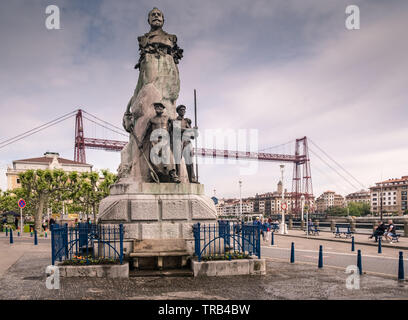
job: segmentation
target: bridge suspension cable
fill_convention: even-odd
[[[358,180],[348,171],[340,164],[334,159],[329,155],[321,148],[312,140],[309,137],[309,141],[317,148],[328,158],[332,161],[340,168],[349,176],[356,182],[364,189],[365,189],[365,185]]]
[[[0,149],[30,136],[34,134],[44,130],[57,124],[71,118],[71,117],[75,116],[77,110],[75,110],[71,112],[64,115],[53,120],[43,124],[43,125],[36,127],[30,130],[13,137],[0,142]]]
[[[90,113],[84,110],[82,110],[82,112],[92,117],[98,121],[99,121],[105,124],[106,125],[116,129],[120,131],[121,133],[118,134],[122,134],[128,136],[128,134],[124,129],[110,123],[97,117]],[[94,122],[88,118],[84,117],[88,120],[92,122]],[[111,130],[113,129],[108,128],[103,126],[103,127],[107,129]],[[95,123],[101,126],[102,126],[102,125],[95,122],[93,123]],[[116,132],[115,130],[114,132]]]
[[[353,189],[357,190],[358,188],[347,178],[343,175],[336,169],[332,166],[325,160],[316,153],[313,149],[309,147],[309,149],[313,155],[314,155],[318,158],[324,163],[345,181],[353,187]]]
[[[288,142],[273,146],[264,148],[259,150],[259,152],[260,152],[273,149],[281,147],[286,145],[290,145],[294,143],[296,141],[294,140],[290,140],[292,141],[288,141]]]
[[[105,125],[103,125],[85,116],[83,116],[83,118],[97,125],[113,132],[120,135],[128,137],[128,133],[125,132],[127,131],[118,132],[120,131],[111,128]]]

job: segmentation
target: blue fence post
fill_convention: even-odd
[[[378,253],[381,254],[382,252],[382,251],[381,236],[380,238],[379,236],[378,241]]]
[[[294,263],[295,261],[295,257],[294,246],[294,242],[292,242],[291,245],[291,250],[290,263]]]
[[[318,268],[323,268],[323,247],[321,244],[319,247],[319,253],[318,264]]]
[[[124,237],[123,230],[123,224],[121,224],[119,225],[120,237],[120,255],[119,260],[120,258],[120,264],[123,264],[123,235]]]
[[[52,265],[56,264],[55,263],[55,240],[54,229],[54,225],[52,225],[50,226],[51,236],[51,245],[52,261]]]
[[[63,243],[65,252],[64,256],[67,257],[68,255],[68,225],[67,222],[64,226],[63,235]],[[60,254],[60,261],[62,260]]]
[[[361,250],[358,250],[357,259],[357,266],[359,270],[359,274],[362,275],[362,265],[361,254]]]
[[[352,240],[351,251],[354,252],[355,250],[355,243],[354,236],[352,236]]]
[[[241,248],[242,246],[244,253],[245,251],[245,236],[247,235],[244,235],[245,231],[244,230],[244,226],[240,225],[242,226],[236,225],[237,228],[238,226],[238,231],[240,227],[241,231],[240,229],[241,233],[241,245],[242,243]],[[248,251],[250,250],[250,244],[248,240]],[[248,235],[248,239],[249,241],[250,239],[250,238]],[[238,242],[238,249],[239,247],[239,241]],[[235,247],[234,249],[234,254],[235,252]],[[248,253],[251,254],[251,252]],[[239,239],[239,237],[237,238]]]
[[[201,247],[201,241],[200,237],[201,237],[200,223],[199,222],[193,227],[195,228],[194,232],[195,242],[195,251],[198,258],[198,262],[201,262],[201,250],[200,245]]]
[[[257,255],[259,260],[261,257],[261,245],[260,241],[261,233],[261,227],[259,224],[258,226],[257,243]]]
[[[274,244],[274,232],[272,232],[271,235],[271,246],[275,245]]]
[[[13,231],[11,227],[10,230],[10,239],[9,240],[10,244],[13,244],[14,243],[13,238]]]
[[[37,230],[34,230],[34,245],[38,245]]]
[[[399,257],[398,274],[398,280],[403,281],[404,279],[404,268],[403,253],[401,250],[399,253]]]

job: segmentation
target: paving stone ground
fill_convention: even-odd
[[[315,266],[267,260],[267,276],[243,276],[199,278],[166,278],[156,277],[132,278],[123,280],[82,278],[61,279],[61,288],[57,290],[47,290],[45,284],[46,277],[45,269],[50,263],[49,243],[43,242],[32,251],[29,247],[0,277],[0,299],[22,300],[27,299],[65,299],[84,300],[107,299],[117,300],[132,299],[142,300],[169,299],[259,299],[263,300],[276,299],[408,299],[408,283],[399,284],[396,280],[370,275],[364,275],[361,279],[360,290],[350,290],[346,288],[346,279],[348,275],[342,270],[331,268],[325,268],[319,271]],[[5,252],[6,246],[0,242],[0,254]]]

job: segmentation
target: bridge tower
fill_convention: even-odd
[[[79,109],[76,115],[75,130],[75,140],[74,157],[74,161],[81,163],[86,163],[85,146],[85,142],[84,133],[83,122],[82,111],[83,110]]]
[[[292,198],[294,202],[292,209],[292,214],[300,215],[301,211],[301,196],[304,195],[305,197],[305,204],[309,204],[310,208],[310,201],[313,200],[313,193],[311,173],[309,152],[308,147],[307,136],[296,140],[295,153],[296,160],[294,163],[293,171],[292,192]],[[301,177],[303,172],[303,178]]]

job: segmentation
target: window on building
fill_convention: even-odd
[[[17,178],[17,183],[20,184],[20,180],[21,179]]]

